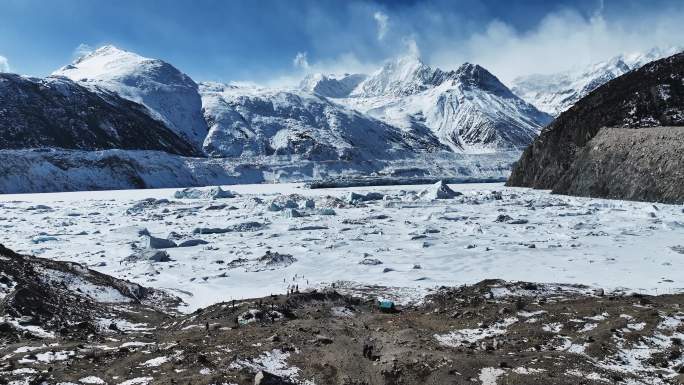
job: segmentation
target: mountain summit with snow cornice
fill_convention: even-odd
[[[457,152],[474,153],[521,150],[533,140],[544,125],[551,121],[551,117],[537,109],[514,94],[492,74],[479,65],[466,63],[453,71],[446,71],[426,65],[416,55],[409,55],[387,62],[384,66],[361,82],[347,95],[334,98],[335,102],[366,113],[387,123],[405,129],[431,132],[445,145]],[[308,89],[317,89],[309,84]]]
[[[207,127],[201,112],[201,102],[197,84],[188,76],[170,64],[158,59],[151,59],[110,45],[106,45],[78,59],[72,63],[55,71],[52,75],[65,76],[95,91],[99,89],[114,92],[125,98],[144,105],[149,109],[152,116],[163,122],[173,131],[193,144],[200,150],[207,133]]]

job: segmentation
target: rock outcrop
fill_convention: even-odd
[[[144,106],[126,99],[112,92],[103,91],[95,92],[64,77],[49,77],[42,79],[30,78],[13,74],[0,74],[0,149],[53,148],[88,150],[118,149],[135,150],[152,150],[163,151],[173,154],[190,156],[200,154],[190,143],[170,130],[161,122],[151,117]]]
[[[681,151],[684,147],[680,128],[671,128],[684,125],[684,54],[678,54],[649,64],[640,69],[626,74],[600,87],[562,114],[527,148],[514,168],[507,185],[548,189],[556,193],[598,197],[680,203],[684,201],[684,177],[681,171]]]

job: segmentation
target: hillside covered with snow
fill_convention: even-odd
[[[149,109],[153,117],[164,122],[170,129],[191,142],[199,149],[207,133],[207,128],[201,113],[201,102],[197,85],[191,78],[168,63],[158,59],[151,59],[110,45],[106,45],[55,71],[52,75],[65,76],[96,91],[103,90],[114,92],[125,98],[144,105]]]
[[[206,153],[216,157],[229,157],[263,155],[299,155],[311,160],[321,161],[332,160],[364,160],[405,158],[413,154],[448,149],[429,131],[403,130],[357,111],[332,102],[321,96],[301,91],[290,91],[231,86],[215,83],[202,83],[200,88],[202,96],[204,114],[210,128],[205,144]]]

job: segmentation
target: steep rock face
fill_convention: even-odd
[[[215,83],[202,83],[201,88],[205,117],[211,129],[205,142],[205,151],[212,156],[227,157],[265,155],[298,155],[311,160],[349,160],[392,159],[418,152],[445,149],[434,136],[427,132],[403,131],[360,113],[336,104],[320,96],[299,91],[285,91],[232,86]]]
[[[578,152],[570,170],[563,175],[554,189],[565,194],[635,200],[656,201],[680,204],[684,202],[684,158],[681,153],[684,148],[684,127],[650,127],[638,129],[604,128]]]
[[[635,71],[630,72],[600,87],[562,114],[526,149],[509,178],[508,185],[550,189],[558,193],[572,193],[588,195],[671,201],[670,195],[662,193],[642,194],[611,193],[620,190],[607,186],[601,188],[579,188],[578,178],[589,178],[586,168],[592,165],[587,160],[603,149],[591,147],[591,140],[605,127],[616,127],[624,130],[663,126],[684,126],[684,53],[673,56],[650,63]],[[659,166],[655,160],[664,153],[673,153],[671,149],[656,145],[657,141],[645,136],[638,139],[646,145],[634,147],[642,151],[650,151],[654,157],[649,165],[654,172]],[[634,173],[625,172],[621,180],[614,178],[612,184],[627,183],[631,178],[640,177]],[[660,177],[675,183],[681,183],[681,174],[671,173]],[[626,157],[624,169],[646,170],[641,161],[639,168],[629,163]],[[609,147],[615,147],[616,151],[624,146],[621,139],[615,139]],[[602,174],[616,171],[605,170],[593,174],[592,178],[597,182]],[[618,152],[609,152],[599,157],[618,156]],[[615,168],[624,162],[614,162],[605,167]],[[620,134],[612,131],[608,137],[614,137]],[[612,141],[607,137],[602,137],[601,142]],[[592,185],[593,181],[583,181],[584,185]],[[679,146],[678,142],[673,142],[670,146]],[[626,131],[625,135],[632,134]]]
[[[457,152],[491,152],[521,149],[531,142],[541,129],[551,118],[516,96],[494,76],[481,66],[465,63],[455,71],[445,71],[427,66],[417,58],[408,56],[388,63],[357,86],[348,98],[342,98],[335,101],[368,114],[398,127],[432,132],[441,142]]]
[[[553,116],[557,116],[595,89],[604,84],[630,71],[637,69],[650,62],[676,53],[682,50],[677,48],[668,49],[653,49],[645,53],[638,53],[627,55],[619,55],[607,61],[597,63],[586,68],[545,75],[536,74],[520,77],[513,81],[512,91],[519,96],[539,109]]]
[[[114,92],[125,98],[145,105],[150,111],[151,115],[162,121],[173,131],[193,144],[200,149],[207,132],[207,126],[201,114],[201,101],[196,83],[189,77],[171,65],[161,60],[146,58],[131,52],[125,51],[112,46],[104,46],[53,73],[53,74],[67,77],[84,85],[95,91],[104,90]]]
[[[158,150],[181,155],[194,155],[199,154],[192,145],[171,131],[162,123],[150,117],[145,107],[110,92],[92,92],[86,88],[66,78],[60,77],[50,77],[43,79],[28,78],[12,74],[0,74],[0,149],[10,149],[52,147],[71,149],[96,150],[116,148]]]

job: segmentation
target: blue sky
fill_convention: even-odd
[[[43,77],[89,48],[109,43],[146,56],[167,60],[197,80],[246,81],[273,83],[290,81],[312,71],[337,72],[369,71],[386,59],[416,49],[427,63],[443,67],[456,67],[465,60],[482,64],[504,79],[531,72],[551,72],[604,59],[620,52],[645,49],[655,46],[682,45],[684,8],[683,1],[592,0],[562,1],[523,0],[517,1],[484,0],[378,1],[237,0],[151,1],[135,0],[102,1],[96,0],[0,0],[0,57],[0,69]]]

